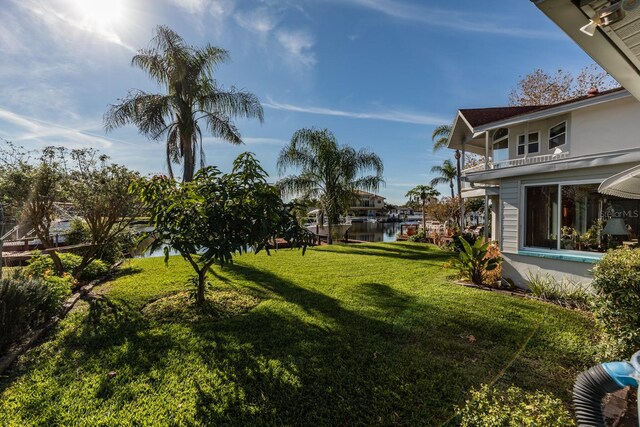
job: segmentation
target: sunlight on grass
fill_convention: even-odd
[[[136,259],[127,263],[117,279],[104,285],[98,295],[89,299],[59,326],[49,341],[28,353],[0,386],[0,425],[116,425],[120,424],[255,425],[436,424],[452,415],[455,406],[463,402],[471,388],[492,380],[535,327],[541,325],[521,356],[500,381],[527,389],[548,391],[568,402],[574,375],[594,361],[594,324],[588,316],[547,304],[452,285],[442,264],[452,255],[427,245],[404,243],[320,247],[309,250],[304,257],[299,251],[282,250],[270,256],[249,254],[237,258],[234,265],[211,274],[210,306],[202,313],[190,306],[190,267],[179,257],[172,258],[167,269],[161,259]]]

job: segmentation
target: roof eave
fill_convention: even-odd
[[[628,57],[606,34],[606,30],[598,28],[593,36],[589,36],[580,31],[581,27],[587,23],[589,19],[582,10],[570,0],[531,0],[543,13],[557,25],[589,55],[595,61],[636,98],[640,101],[640,70],[634,60]]]

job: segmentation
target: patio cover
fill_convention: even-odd
[[[602,182],[598,189],[600,193],[631,199],[640,199],[640,165],[639,165],[614,175]]]

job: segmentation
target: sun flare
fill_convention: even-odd
[[[124,0],[75,0],[75,7],[85,24],[104,29],[112,27],[120,22],[124,16]]]

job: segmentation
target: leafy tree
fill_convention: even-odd
[[[27,226],[33,229],[35,234],[45,249],[49,249],[48,253],[53,261],[57,276],[63,274],[63,266],[57,251],[53,250],[56,243],[51,231],[52,226],[57,217],[56,203],[64,201],[65,197],[64,189],[65,183],[68,177],[64,165],[61,161],[63,149],[59,147],[46,147],[43,151],[39,164],[30,175],[30,191],[22,212],[22,219]]]
[[[132,183],[139,179],[139,174],[120,165],[107,163],[107,156],[96,157],[97,153],[93,150],[73,150],[71,154],[73,165],[68,184],[68,196],[74,207],[76,214],[87,224],[90,246],[84,252],[81,262],[74,272],[74,277],[79,277],[85,268],[90,265],[92,261],[105,255],[105,251],[119,241],[120,237],[128,232],[131,222],[144,211],[137,195],[131,193],[129,189]]]
[[[434,144],[433,147],[433,151],[435,152],[447,147],[447,143],[452,129],[452,125],[439,125],[433,130],[431,139]]]
[[[158,26],[150,48],[141,50],[132,58],[132,64],[142,69],[165,90],[165,94],[153,94],[138,90],[131,90],[127,96],[117,104],[110,106],[104,117],[105,128],[108,132],[130,123],[137,126],[141,134],[155,140],[166,137],[166,158],[169,175],[173,178],[172,164],[183,163],[183,181],[188,182],[194,177],[198,155],[203,168],[205,162],[202,140],[203,127],[212,135],[223,139],[233,144],[241,144],[242,140],[239,131],[230,119],[238,117],[263,119],[263,110],[256,96],[232,87],[228,91],[221,87],[213,77],[213,73],[217,66],[229,59],[227,50],[209,45],[199,48],[186,44],[183,38],[166,26]]]
[[[5,232],[5,224],[11,224],[17,221],[26,201],[30,191],[30,181],[29,177],[32,169],[28,162],[29,158],[29,152],[0,137],[0,281],[2,278],[2,257],[3,241],[2,237]]]
[[[364,149],[358,151],[346,145],[339,145],[333,133],[327,129],[321,130],[313,128],[297,130],[293,135],[290,143],[281,150],[278,160],[279,171],[281,175],[289,168],[299,168],[299,174],[286,176],[277,182],[285,196],[302,196],[303,198],[319,200],[321,209],[327,215],[329,230],[329,243],[332,243],[331,231],[333,225],[338,223],[340,215],[345,213],[354,200],[356,190],[376,191],[383,182],[383,164],[379,156]],[[361,176],[370,170],[374,174]]]
[[[457,169],[449,159],[443,161],[443,165],[436,165],[431,168],[431,173],[435,173],[439,175],[432,179],[430,185],[434,186],[442,184],[449,184],[451,192],[451,198],[455,200],[454,186],[454,182],[457,178]]]
[[[531,73],[520,79],[516,86],[509,94],[509,104],[513,106],[544,105],[553,104],[577,97],[586,95],[590,89],[606,90],[619,86],[606,72],[594,64],[581,70],[576,77],[569,72],[558,68],[555,74],[550,74],[541,69],[536,69]]]
[[[235,160],[231,174],[223,174],[215,167],[206,167],[199,170],[192,181],[181,185],[166,177],[155,177],[151,180],[137,181],[131,189],[138,194],[150,213],[151,222],[155,229],[150,235],[155,239],[151,249],[164,246],[166,263],[171,249],[177,250],[189,263],[197,274],[197,284],[196,301],[201,304],[205,301],[206,274],[215,262],[223,266],[232,262],[233,254],[246,252],[251,247],[256,253],[265,248],[269,253],[269,242],[279,236],[285,238],[294,246],[303,246],[303,252],[311,238],[310,233],[299,225],[292,211],[292,206],[283,202],[277,187],[266,183],[267,175],[251,153],[244,153]]]
[[[418,185],[412,189],[407,192],[405,196],[409,199],[409,203],[406,204],[409,206],[415,206],[418,201],[421,201],[422,211],[423,229],[427,230],[426,229],[426,205],[427,201],[433,198],[440,196],[440,192],[436,190],[431,186],[427,185]]]

